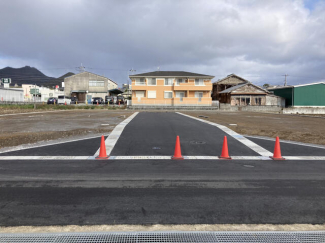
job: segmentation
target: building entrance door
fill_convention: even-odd
[[[92,95],[87,95],[87,103],[90,104],[92,103]]]

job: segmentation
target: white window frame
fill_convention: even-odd
[[[138,98],[144,98],[145,96],[145,91],[135,91],[135,96]],[[143,93],[143,96],[138,96],[138,95],[140,92]]]
[[[204,80],[202,79],[195,79],[195,86],[206,86],[204,84]],[[199,81],[199,84],[197,84],[197,81]]]
[[[89,80],[88,85],[89,83],[89,87],[105,87],[105,81],[101,80]]]
[[[157,86],[157,79],[155,78],[147,78],[147,85],[150,86]],[[155,79],[155,84],[149,84],[149,82],[153,79]],[[151,80],[150,81],[150,79],[151,79]]]
[[[146,85],[146,79],[144,78],[136,78],[135,81],[135,85],[144,86]],[[141,82],[141,79],[143,79],[143,82]]]
[[[164,91],[164,98],[167,99],[172,99],[173,97],[173,91]],[[171,93],[172,94],[171,97],[166,97],[166,93]]]
[[[148,93],[147,96],[148,99],[156,99],[156,90],[148,90],[147,93]],[[154,96],[151,95],[155,94],[154,95]]]
[[[164,80],[164,86],[173,86],[174,80],[174,78],[166,78]],[[166,79],[168,79],[169,82],[171,80],[172,81],[171,84],[166,84]]]

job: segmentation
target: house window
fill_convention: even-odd
[[[148,91],[148,98],[156,98],[156,91]]]
[[[200,98],[201,97],[202,99],[203,95],[203,92],[195,92],[195,96],[196,98]]]
[[[185,83],[185,79],[179,78],[176,80],[176,85],[179,85],[181,83]]]
[[[150,86],[156,86],[157,85],[156,82],[156,78],[149,78],[148,81],[148,86],[152,85]]]
[[[173,78],[165,78],[165,86],[172,86],[173,84]]]
[[[135,80],[135,85],[146,85],[145,78],[139,78]]]
[[[241,98],[241,106],[251,105],[250,104],[250,98],[246,97],[245,98]]]
[[[105,81],[98,81],[90,80],[89,83],[89,87],[104,87],[105,83]]]
[[[165,91],[164,94],[164,98],[173,98],[173,92],[171,91]]]
[[[204,82],[203,79],[195,79],[195,85],[198,86],[204,86]]]
[[[136,96],[137,98],[141,98],[145,97],[145,91],[135,91]]]

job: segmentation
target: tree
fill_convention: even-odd
[[[270,85],[266,83],[266,84],[263,85],[263,88],[266,89],[270,86]]]

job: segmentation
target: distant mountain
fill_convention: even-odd
[[[35,84],[39,86],[52,87],[58,84],[61,88],[62,86],[62,81],[64,81],[64,78],[69,76],[74,75],[74,74],[70,72],[58,78],[49,77],[45,75],[37,69],[33,67],[27,66],[20,68],[14,68],[8,67],[1,69],[0,70],[0,78],[11,78],[11,85],[15,85],[16,83],[19,87],[23,84]]]
[[[45,82],[47,83],[42,85],[48,87],[52,87],[58,85],[60,86],[58,87],[62,87],[62,82],[64,82],[64,78],[74,75],[75,75],[74,73],[70,72],[67,73],[58,78],[53,78],[55,79]]]

